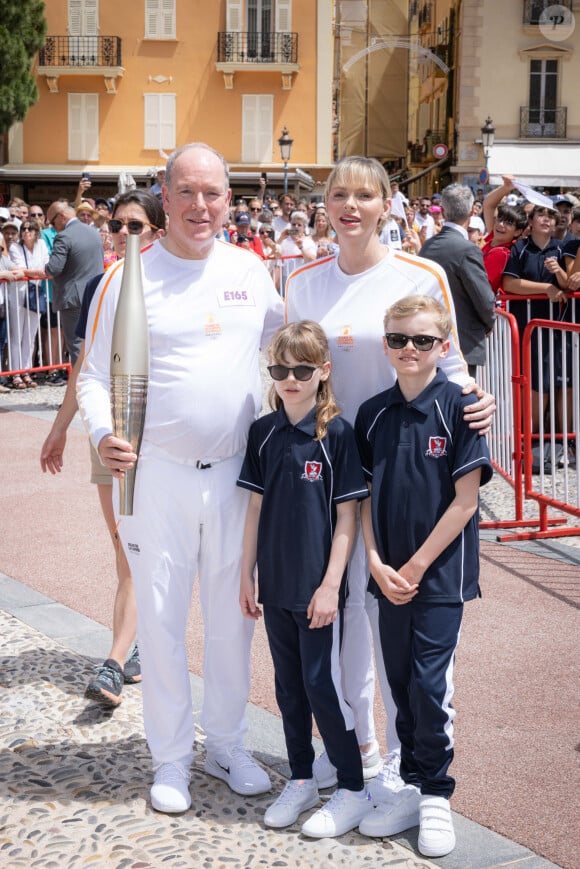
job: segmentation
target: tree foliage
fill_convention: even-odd
[[[2,59],[0,65],[0,133],[6,133],[14,122],[24,120],[28,110],[38,99],[38,91],[34,77],[31,71],[32,61],[37,51],[43,47],[46,35],[45,3],[41,0],[0,0],[0,49]]]

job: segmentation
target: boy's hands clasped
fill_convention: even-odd
[[[394,605],[403,605],[409,602],[416,596],[421,576],[415,576],[409,563],[400,568],[399,573],[389,565],[383,563],[377,558],[373,558],[370,564],[371,573],[385,597]],[[408,574],[406,579],[403,574]]]
[[[316,590],[311,600],[307,610],[307,617],[310,621],[310,629],[315,629],[327,626],[336,620],[338,613],[338,590],[321,585]]]

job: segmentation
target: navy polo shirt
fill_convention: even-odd
[[[563,258],[575,258],[580,247],[580,239],[574,238],[566,242],[563,249],[562,254]],[[564,266],[565,268],[566,262]]]
[[[355,431],[365,475],[372,484],[371,502],[373,527],[379,554],[383,562],[397,570],[408,561],[423,543],[455,497],[455,480],[478,467],[482,468],[481,484],[491,479],[492,469],[485,438],[470,430],[463,418],[464,407],[478,400],[474,395],[462,395],[460,386],[450,382],[442,371],[438,370],[436,376],[417,398],[410,402],[405,399],[398,384],[363,403],[357,415]],[[478,510],[466,527],[426,571],[415,600],[442,603],[458,603],[477,597],[479,590]],[[379,598],[382,594],[372,578],[369,587]]]
[[[295,611],[305,611],[326,572],[336,520],[336,504],[354,499],[361,500],[369,495],[362,469],[352,427],[341,417],[332,418],[326,435],[321,441],[315,440],[315,409],[295,426],[291,425],[282,406],[278,411],[259,418],[251,425],[246,454],[237,484],[263,496],[259,522],[257,551],[259,603]],[[344,603],[344,576],[339,600]]]
[[[545,258],[556,257],[561,264],[563,246],[558,240],[552,239],[544,249],[537,246],[531,237],[517,241],[512,247],[509,259],[505,268],[503,274],[540,283],[550,283],[558,286],[556,278],[545,266]],[[533,299],[531,303],[530,318],[540,318],[551,319],[551,308],[549,300]],[[515,316],[522,331],[528,321],[527,314],[527,304],[523,296],[521,301],[510,301],[510,312]]]

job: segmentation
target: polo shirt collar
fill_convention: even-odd
[[[280,430],[286,427],[291,427],[299,430],[309,436],[315,437],[316,433],[316,406],[300,421],[294,427],[289,420],[282,404],[276,413],[275,422],[276,429]]]
[[[400,389],[398,381],[392,389],[388,391],[386,402],[386,409],[401,404],[410,406],[427,416],[431,410],[434,400],[445,385],[448,379],[442,370],[438,368],[435,377],[428,385],[415,399],[410,402],[404,397]]]

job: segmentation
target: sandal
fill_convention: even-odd
[[[26,386],[22,379],[20,375],[16,375],[12,377],[12,384],[11,384],[13,389],[26,389]]]
[[[37,382],[33,381],[29,374],[25,374],[22,378],[25,388],[37,388]]]

